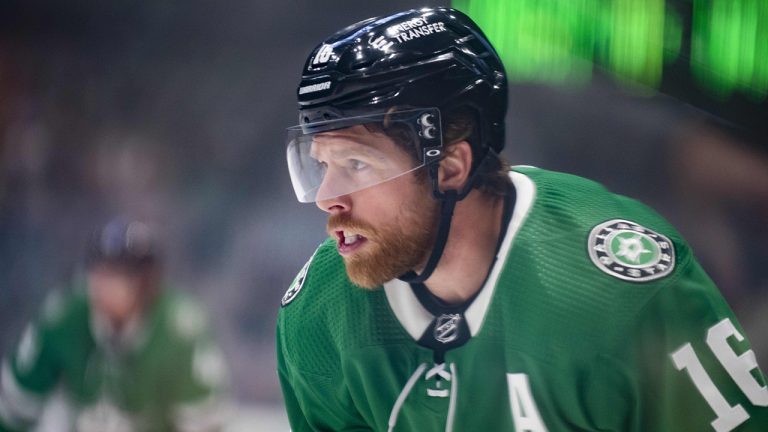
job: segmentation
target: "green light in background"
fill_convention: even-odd
[[[452,4],[475,19],[498,50],[512,81],[544,81],[550,83],[583,83],[589,80],[594,64],[598,64],[627,82],[658,88],[663,76],[664,66],[679,58],[682,46],[683,26],[679,13],[663,0],[458,0]],[[768,0],[693,0],[693,16],[691,50],[691,72],[701,85],[723,98],[740,91],[759,103],[768,93]]]
[[[764,0],[694,0],[693,33],[691,59],[692,72],[698,81],[723,100],[738,90],[755,101],[764,100],[768,94],[768,3]]]
[[[610,20],[610,39],[607,59],[605,60],[607,68],[623,79],[656,88],[660,82],[663,68],[664,52],[665,7],[664,0],[647,0],[643,1],[629,0],[614,0],[611,5]]]
[[[496,48],[505,63],[510,79],[519,81],[540,80],[551,82],[574,81],[584,81],[590,78],[592,68],[590,60],[593,47],[591,33],[594,27],[591,23],[593,18],[587,6],[595,4],[593,0],[573,0],[565,2],[554,0],[526,1],[464,1],[454,1],[454,7],[465,12],[477,21]]]

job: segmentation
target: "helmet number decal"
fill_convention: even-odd
[[[328,63],[330,59],[333,54],[333,49],[331,45],[325,44],[324,43],[318,51],[313,60],[312,64],[316,66],[321,65]]]

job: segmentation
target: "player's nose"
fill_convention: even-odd
[[[345,184],[337,173],[332,169],[327,169],[317,192],[317,198],[316,203],[319,208],[324,211],[332,214],[345,212],[351,210],[351,199],[349,194],[343,193],[345,190],[344,186]]]
[[[318,200],[316,201],[317,207],[326,212],[331,214],[335,214],[347,212],[351,210],[351,200],[349,195],[342,195],[335,197],[326,199]]]

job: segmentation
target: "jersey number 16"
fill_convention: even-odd
[[[732,336],[739,342],[745,340],[730,320],[726,318],[710,328],[707,333],[706,342],[712,352],[739,388],[754,406],[768,406],[768,388],[761,385],[752,373],[758,367],[755,355],[752,350],[748,350],[741,355],[737,355],[726,340]],[[672,360],[678,370],[686,370],[694,385],[708,404],[716,414],[716,419],[710,423],[717,432],[725,432],[730,431],[748,419],[749,415],[743,407],[739,404],[731,406],[717,388],[700,361],[689,342],[671,354]]]

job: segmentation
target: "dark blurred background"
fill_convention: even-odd
[[[235,395],[241,403],[281,404],[275,371],[273,329],[281,295],[324,235],[325,216],[311,205],[300,205],[293,194],[285,164],[284,129],[296,122],[295,92],[301,66],[316,43],[339,28],[368,17],[423,5],[448,5],[444,2],[355,2],[350,0],[262,2],[237,0],[221,2],[155,0],[105,1],[0,0],[0,350],[7,353],[49,290],[66,287],[77,274],[85,240],[93,227],[117,213],[150,219],[160,227],[166,247],[169,280],[205,301],[232,371]],[[571,2],[521,2],[455,2],[480,22],[507,61],[522,60],[526,67],[509,63],[511,83],[506,156],[510,162],[570,172],[596,179],[614,191],[643,200],[673,222],[693,245],[696,254],[723,291],[745,327],[763,368],[768,364],[768,270],[768,148],[764,72],[768,78],[768,56],[753,58],[755,80],[741,87],[712,84],[701,76],[718,76],[719,69],[696,59],[695,4],[715,12],[718,1],[635,2],[678,12],[664,23],[631,23],[633,9],[624,1],[609,2],[616,16],[647,33],[663,57],[642,54],[631,42],[639,33],[630,32],[621,46],[594,32],[595,44],[580,42],[556,21]],[[759,29],[738,40],[768,45],[765,29],[768,10],[762,3],[738,0],[755,7]],[[527,4],[529,15],[513,12],[507,5]],[[576,55],[562,62],[563,40]],[[588,8],[576,11],[579,18],[589,26]],[[513,31],[524,26],[535,45]],[[650,37],[663,28],[661,40]],[[546,22],[529,21],[544,16]]]

